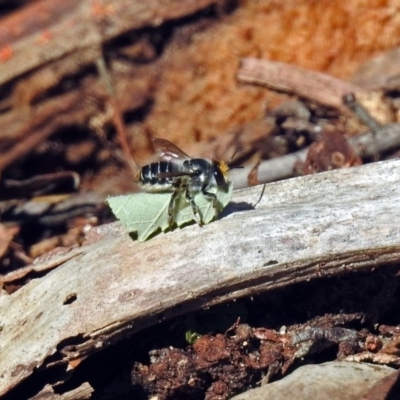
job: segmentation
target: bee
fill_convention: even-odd
[[[153,142],[155,150],[162,161],[156,162],[143,166],[137,173],[135,178],[139,186],[143,191],[150,192],[171,192],[172,194],[168,207],[168,221],[170,228],[174,221],[174,215],[176,203],[182,193],[184,194],[187,202],[191,205],[196,222],[202,227],[203,223],[198,207],[194,199],[195,195],[200,192],[211,201],[214,209],[217,213],[217,195],[211,191],[214,189],[228,191],[228,172],[231,168],[227,162],[201,158],[192,158],[172,143],[166,139],[154,138]]]

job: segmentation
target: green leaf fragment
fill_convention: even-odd
[[[186,342],[190,344],[194,344],[201,336],[202,335],[198,333],[189,330],[185,332],[185,338]]]
[[[138,240],[142,242],[158,231],[165,231],[169,229],[168,216],[168,207],[172,196],[172,192],[151,193],[149,192],[141,192],[133,194],[110,197],[106,200],[115,216],[119,219],[123,226],[131,233],[137,233]],[[233,186],[230,182],[226,192],[220,189],[214,191],[217,197],[217,211],[212,204],[212,200],[206,197],[201,192],[195,193],[194,200],[198,207],[203,223],[207,224],[216,218],[217,214],[228,204],[232,196]],[[175,201],[174,210],[174,221],[177,226],[180,227],[196,220],[195,219],[191,205],[186,199],[184,192],[181,192]]]

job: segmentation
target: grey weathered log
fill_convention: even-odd
[[[45,368],[79,359],[112,344],[116,341],[143,328],[183,313],[231,299],[324,276],[338,275],[400,261],[400,187],[399,183],[400,161],[395,160],[297,178],[269,184],[259,204],[254,208],[261,191],[261,186],[239,191],[234,194],[233,203],[227,207],[220,220],[201,228],[195,225],[157,237],[145,243],[134,242],[125,234],[104,236],[82,247],[73,257],[42,277],[32,280],[13,294],[0,296],[0,395],[4,394],[34,372],[35,368]]]

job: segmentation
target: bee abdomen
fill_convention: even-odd
[[[165,174],[172,172],[173,168],[172,164],[170,162],[162,161],[149,164],[142,167],[138,180],[139,185],[143,186],[149,189],[155,190],[159,189],[159,190],[171,188],[174,181],[173,178],[162,176]]]

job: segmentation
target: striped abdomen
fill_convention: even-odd
[[[160,191],[172,189],[174,181],[176,180],[176,177],[171,177],[165,176],[171,173],[178,172],[180,169],[174,163],[167,161],[160,161],[143,166],[138,173],[136,178],[138,183],[144,190],[151,191]]]

